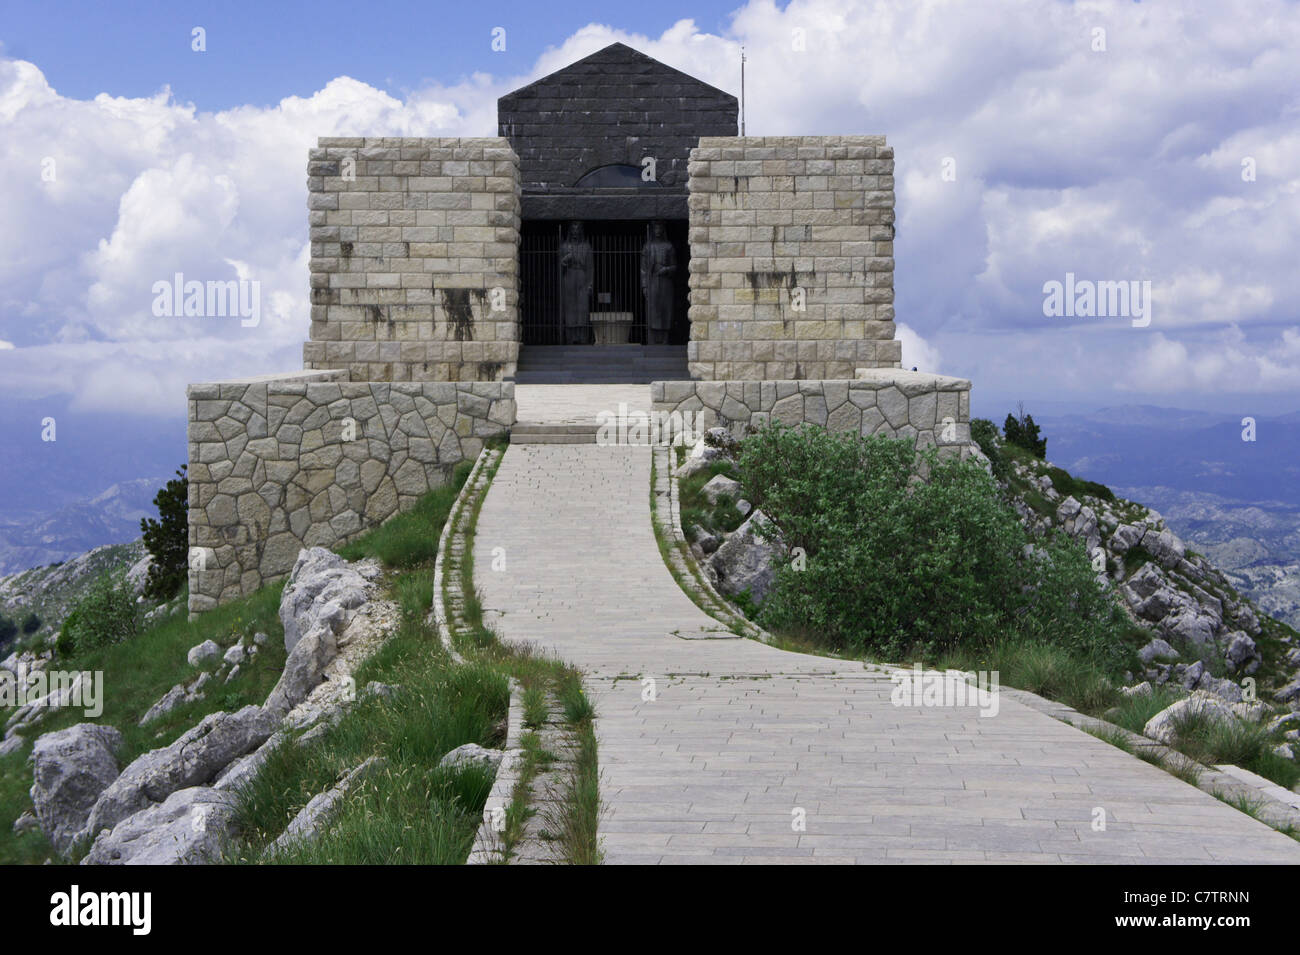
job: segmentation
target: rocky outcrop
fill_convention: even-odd
[[[235,831],[235,798],[231,794],[204,787],[192,787],[171,793],[164,801],[124,819],[111,829],[101,832],[82,861],[82,865],[195,865],[218,861],[225,846]]]
[[[378,564],[372,561],[362,561],[352,565],[336,554],[322,547],[311,547],[300,552],[282,596],[279,616],[284,629],[286,653],[291,653],[304,635],[318,627],[325,627],[337,635],[353,610],[365,603],[380,572]]]
[[[33,784],[31,791],[35,814],[45,835],[60,853],[68,852],[83,830],[97,801],[118,776],[119,766],[115,755],[122,743],[122,735],[113,727],[87,723],[81,723],[63,730],[45,734],[37,739],[33,749]]]
[[[119,822],[160,802],[179,790],[206,784],[235,759],[260,745],[271,735],[277,723],[270,713],[257,706],[250,705],[234,713],[220,712],[211,714],[169,746],[143,754],[131,763],[100,795],[90,814],[87,830],[91,836],[115,827]]]

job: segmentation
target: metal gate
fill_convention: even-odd
[[[633,313],[628,342],[645,343],[644,301],[640,292],[640,253],[648,233],[648,223],[636,221],[584,222],[587,238],[593,249],[593,290],[589,308],[594,321],[601,312]],[[561,345],[565,343],[562,301],[562,282],[559,251],[563,238],[563,222],[524,222],[521,232],[520,259],[520,291],[523,345]]]

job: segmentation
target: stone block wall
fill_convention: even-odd
[[[893,152],[882,136],[807,136],[803,137],[702,137],[689,162],[690,311],[691,333],[688,356],[691,378],[707,380],[852,379],[856,368],[898,368],[902,346],[894,339],[893,272],[894,201]]]
[[[809,422],[835,432],[854,431],[860,434],[915,438],[918,449],[937,445],[941,456],[967,457],[971,449],[969,396],[971,383],[964,379],[893,369],[868,369],[852,380],[676,381],[653,382],[650,389],[654,413],[694,412],[699,430],[722,424],[740,435],[775,418],[790,427]]]
[[[508,141],[502,138],[321,138],[309,153],[308,176],[311,253],[311,339],[304,344],[304,369],[346,369],[353,381],[497,381],[514,374],[519,349],[518,252],[520,224],[519,163]]]
[[[457,464],[475,459],[487,438],[509,432],[515,418],[514,384],[510,382],[349,382],[345,371],[318,371],[188,386],[190,611],[198,612],[250,592],[289,573],[302,546],[337,546],[414,504],[427,491],[446,482]]]

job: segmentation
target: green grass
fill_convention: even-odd
[[[998,671],[1001,685],[1021,689],[1068,705],[1088,715],[1098,715],[1112,705],[1120,695],[1104,669],[1092,661],[1072,655],[1063,649],[1049,644],[1002,642],[986,650],[957,650],[941,656],[938,667],[980,671]]]
[[[355,673],[358,688],[374,680],[402,687],[392,698],[373,697],[359,701],[328,734],[307,746],[285,745],[275,752],[255,782],[241,793],[239,813],[247,842],[238,853],[240,861],[260,861],[263,850],[309,800],[373,754],[382,757],[385,765],[354,789],[324,834],[308,844],[298,844],[268,860],[276,864],[463,864],[477,831],[494,774],[476,767],[454,772],[437,768],[441,758],[452,749],[469,741],[493,748],[503,743],[509,695],[507,674],[489,662],[454,663],[426,618],[432,603],[433,565],[441,530],[472,466],[464,463],[455,470],[452,483],[429,492],[416,507],[397,516],[343,549],[349,559],[374,555],[395,572],[389,582],[389,594],[402,610],[401,628]]]
[[[437,768],[444,754],[466,742],[499,747],[503,737],[503,717],[509,700],[506,678],[493,668],[474,664],[455,666],[421,619],[406,619],[400,631],[356,674],[359,688],[373,679],[403,687],[391,700],[378,697],[360,700],[330,733],[305,748],[289,743],[275,752],[253,784],[241,792],[239,820],[247,841],[239,856],[244,861],[259,861],[262,850],[309,800],[373,754],[386,760],[384,767],[351,792],[326,832],[309,844],[295,845],[272,860],[284,864],[462,864],[474,840],[493,774],[475,767],[456,772]]]
[[[436,527],[439,532],[462,486],[473,466],[473,462],[462,462],[456,466],[449,482],[426,493],[411,510],[396,515],[379,527],[368,532],[337,551],[349,561],[373,556],[390,568],[407,569],[426,564],[431,567],[437,556],[438,533],[429,534]]]
[[[679,504],[683,528],[688,530],[697,525],[714,534],[734,531],[745,520],[736,507],[736,502],[728,495],[719,495],[716,503],[710,503],[703,494],[703,487],[714,477],[720,474],[738,480],[739,475],[734,463],[725,459],[712,462],[706,470],[679,481]]]
[[[56,669],[103,672],[103,713],[95,719],[86,718],[82,709],[54,710],[29,732],[31,738],[82,722],[112,725],[123,734],[123,745],[117,756],[122,767],[146,751],[170,744],[209,713],[262,703],[280,676],[284,664],[283,631],[277,615],[282,585],[272,585],[201,615],[191,624],[182,613],[168,618],[122,643],[80,653],[55,662]],[[210,681],[202,700],[182,705],[145,727],[137,725],[145,712],[178,682],[192,680],[200,672],[186,663],[188,649],[209,638],[225,647],[260,630],[270,637],[255,657],[242,663],[240,674],[231,684]],[[29,747],[0,762],[0,864],[38,863],[55,854],[41,832],[14,836],[11,823],[30,807],[31,769],[26,763]]]

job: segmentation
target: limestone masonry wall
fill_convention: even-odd
[[[901,360],[901,344],[894,340],[893,271],[894,202],[893,151],[882,136],[808,136],[800,137],[702,137],[689,162],[690,311],[691,333],[688,356],[691,378],[710,380],[849,379],[859,367],[896,368]]]
[[[941,457],[967,457],[971,446],[969,398],[971,383],[964,379],[892,369],[868,369],[852,380],[716,381],[655,381],[651,386],[652,409],[658,413],[699,412],[699,429],[722,425],[742,433],[776,418],[789,427],[808,422],[835,432],[854,431],[866,435],[915,438],[918,448],[938,446]]]
[[[411,505],[430,489],[446,482],[456,464],[476,458],[486,438],[508,432],[515,419],[514,385],[510,382],[349,382],[343,371],[317,371],[188,386],[190,612],[203,611],[288,574],[301,547],[335,547]]]
[[[519,161],[505,138],[321,138],[309,154],[308,175],[311,252],[311,328],[303,354],[306,369],[347,369],[353,381],[495,381],[514,374],[519,345],[517,252],[520,226]]]

